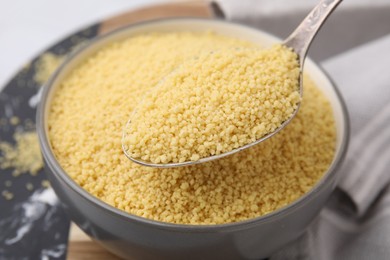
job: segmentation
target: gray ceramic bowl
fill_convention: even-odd
[[[95,40],[69,58],[53,76],[43,90],[41,102],[37,113],[37,126],[39,138],[48,176],[53,188],[67,211],[74,222],[91,237],[112,252],[124,258],[134,259],[261,259],[269,256],[274,252],[300,236],[308,225],[319,212],[335,187],[337,182],[337,169],[346,151],[349,130],[347,112],[343,101],[334,85],[318,66],[309,59],[306,64],[306,70],[330,100],[333,108],[337,127],[337,144],[335,157],[327,172],[319,183],[309,192],[298,200],[283,208],[264,216],[236,223],[203,226],[193,225],[181,225],[158,222],[126,213],[107,204],[91,195],[75,183],[60,166],[53,153],[48,137],[47,117],[53,94],[63,78],[85,58],[107,43],[119,40],[140,33],[155,31],[199,31],[212,30],[218,33],[237,37],[258,43],[264,46],[270,45],[280,40],[264,32],[244,26],[223,21],[185,18],[153,21],[130,26],[116,31]]]

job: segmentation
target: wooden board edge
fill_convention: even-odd
[[[111,18],[102,22],[99,29],[98,34],[101,35],[127,25],[139,22],[155,19],[174,17],[189,17],[212,18],[223,18],[223,12],[217,3],[212,1],[176,1],[178,2],[173,2],[144,7],[126,12]]]

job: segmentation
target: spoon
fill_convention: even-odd
[[[299,79],[299,93],[302,98],[303,90],[302,74],[305,58],[312,41],[323,24],[332,12],[342,0],[321,0],[306,17],[301,23],[282,43],[285,46],[290,48],[298,55],[300,72]],[[126,156],[132,161],[141,165],[150,167],[161,168],[168,168],[192,165],[206,162],[222,158],[236,153],[260,143],[276,134],[292,121],[291,120],[296,116],[300,106],[299,102],[297,106],[290,118],[285,121],[277,128],[274,131],[267,134],[261,138],[253,142],[227,152],[221,154],[205,157],[195,161],[176,162],[168,163],[154,163],[146,161],[130,156],[124,142],[126,135],[126,130],[123,131],[122,142],[122,148]],[[124,129],[126,129],[130,123],[129,121]]]

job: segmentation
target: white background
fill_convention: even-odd
[[[23,64],[27,62],[41,51],[53,44],[60,39],[84,26],[94,23],[109,16],[123,12],[129,9],[152,4],[160,0],[117,0],[113,1],[105,0],[68,0],[64,1],[54,0],[0,0],[0,90],[5,84]]]

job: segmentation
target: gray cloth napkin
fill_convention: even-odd
[[[386,37],[325,61],[323,65],[338,85],[346,101],[350,112],[351,122],[351,140],[349,150],[341,171],[341,179],[338,186],[339,190],[334,193],[328,204],[301,239],[295,242],[274,255],[271,259],[316,259],[320,260],[337,259],[343,260],[354,259],[390,259],[390,119],[390,35]]]
[[[347,50],[383,36],[390,33],[390,0],[344,0],[324,25],[310,49],[309,54],[312,59],[319,61],[340,54]],[[315,5],[319,0],[227,0],[216,0],[220,5],[227,18],[227,19],[255,26],[282,38],[286,38],[296,27]]]
[[[313,51],[319,61],[327,57],[331,57],[321,63],[325,69],[334,80],[346,101],[351,121],[351,137],[349,149],[344,163],[340,170],[341,179],[336,190],[328,203],[303,236],[272,256],[271,260],[306,259],[331,260],[390,259],[390,87],[390,2],[381,0],[364,1],[356,0],[337,10],[334,20],[330,20],[328,26],[316,41],[320,41]],[[317,1],[297,1],[297,8],[293,10],[292,4],[285,6],[286,1],[254,1],[248,0],[243,2],[221,1],[221,5],[229,19],[254,25],[282,36],[288,35],[279,21],[297,21],[294,26],[304,17],[303,10],[306,14]],[[368,25],[359,20],[359,14],[364,13],[366,17],[362,20],[370,21]],[[357,23],[350,23],[352,18]]]

